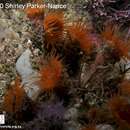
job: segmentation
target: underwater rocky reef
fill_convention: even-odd
[[[8,3],[15,4],[24,4],[29,3],[43,5],[48,5],[48,3],[56,7],[56,5],[66,5],[66,8],[47,8],[27,7],[23,9],[8,9],[4,8],[0,9],[0,113],[4,113],[5,119],[5,124],[0,124],[0,129],[8,129],[3,126],[22,126],[19,128],[9,128],[12,130],[16,129],[27,130],[130,130],[130,23],[130,0],[46,0],[18,0],[11,1],[9,0],[5,0],[0,2],[4,4]]]

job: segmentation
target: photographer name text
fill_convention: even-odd
[[[21,4],[15,3],[17,4],[8,3],[2,4],[4,3],[0,3],[0,8],[11,9],[18,9],[33,8],[41,8],[56,9],[66,9],[67,7],[67,5],[65,4],[53,4],[49,3],[45,4],[37,4],[31,3]]]

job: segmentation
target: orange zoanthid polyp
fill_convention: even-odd
[[[3,105],[4,106],[4,110],[7,112],[12,113],[19,111],[21,109],[23,101],[24,101],[25,93],[24,89],[20,86],[20,81],[17,77],[14,84],[14,85],[9,88],[9,91],[8,89],[6,93],[5,93]]]
[[[93,45],[92,40],[93,42],[91,35],[90,37],[90,33],[87,28],[83,23],[74,23],[70,26],[68,26],[68,31],[73,41],[74,40],[75,40],[79,42],[80,47],[84,52],[89,53],[90,53],[93,47]]]
[[[62,73],[63,66],[62,65],[61,61],[57,59],[59,58],[55,57],[52,57],[48,62],[48,64],[42,67],[41,68],[39,74],[40,72],[40,78],[39,82],[40,86],[44,91],[48,91],[53,90],[56,86],[61,77]]]
[[[54,43],[58,41],[62,38],[64,29],[64,21],[63,16],[64,18],[63,12],[58,12],[60,13],[49,13],[45,18],[43,24],[45,30],[45,34],[47,35],[45,35],[47,40],[50,40],[51,38],[51,44],[52,42]],[[50,43],[49,41],[48,43]]]

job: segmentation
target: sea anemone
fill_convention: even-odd
[[[34,20],[43,19],[44,15],[44,10],[41,8],[29,8],[29,7],[25,9],[25,12],[28,18],[32,20]]]
[[[9,88],[9,91],[8,89],[4,97],[4,101],[3,106],[5,111],[9,113],[14,113],[20,110],[21,110],[21,109],[25,95],[25,91],[24,90],[20,85],[20,80],[17,78],[16,77],[15,84]]]
[[[130,48],[128,43],[120,38],[117,34],[118,34],[119,30],[119,28],[115,26],[114,28],[114,25],[108,25],[102,33],[102,35],[104,39],[113,50],[116,54],[116,56],[117,54],[119,58],[123,57],[130,58],[128,53],[129,53]]]
[[[72,40],[72,41],[76,41],[79,42],[80,47],[84,52],[89,53],[90,53],[93,47],[93,45],[94,45],[92,41],[93,41],[89,31],[88,30],[85,24],[84,23],[76,22],[78,23],[74,23],[70,26],[68,26],[68,31]]]
[[[48,60],[48,64],[42,67],[41,66],[40,73],[40,78],[39,83],[42,89],[46,91],[54,89],[54,86],[55,88],[57,84],[61,77],[62,73],[63,66],[61,61],[60,60],[59,61],[57,57],[51,57],[49,61]]]
[[[33,120],[26,123],[25,124],[24,130],[53,130],[51,129],[58,130],[62,130],[64,129],[63,125],[64,127],[64,117],[65,109],[62,103],[62,102],[53,101],[53,102],[51,101],[50,103],[50,101],[46,103],[41,103],[38,105],[35,114],[36,112],[36,116]]]
[[[47,43],[46,42],[47,46],[48,48],[50,45],[54,47],[56,43],[58,43],[62,40],[64,29],[64,21],[63,16],[64,16],[62,12],[60,14],[60,12],[58,13],[49,13],[45,18],[43,24],[45,31],[45,40]]]

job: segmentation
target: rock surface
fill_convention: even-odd
[[[107,124],[100,124],[102,125],[97,125],[96,129],[97,127],[97,130],[114,130],[112,126]]]

